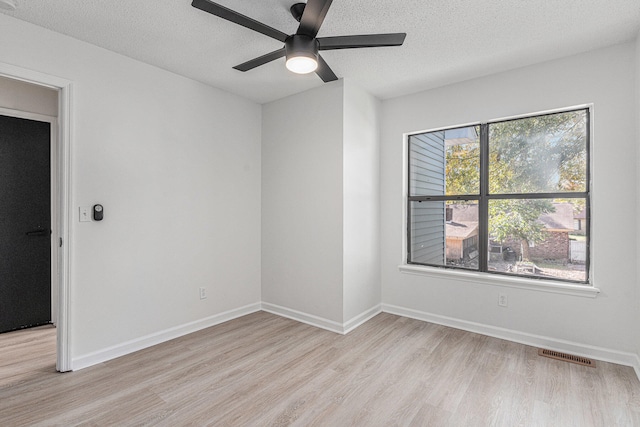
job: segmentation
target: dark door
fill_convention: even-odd
[[[5,116],[0,115],[0,333],[51,322],[51,196],[50,171],[50,123]]]

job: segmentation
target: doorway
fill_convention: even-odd
[[[47,118],[37,113],[25,113],[28,120],[49,122],[51,132],[54,136],[55,144],[50,152],[51,181],[53,190],[50,194],[50,216],[49,233],[51,262],[50,279],[53,285],[50,299],[51,321],[56,324],[55,339],[56,369],[61,372],[72,370],[69,335],[70,335],[70,291],[69,274],[70,250],[69,246],[70,224],[69,190],[70,186],[70,143],[72,86],[71,82],[54,76],[0,62],[0,81],[10,81],[36,88],[52,90],[56,95],[54,107],[58,117]],[[34,229],[25,231],[25,237],[45,239],[46,225],[37,224]],[[15,110],[25,110],[5,103],[4,108],[0,109],[0,115],[15,116]],[[29,98],[27,91],[14,98],[21,102]],[[27,237],[26,232],[34,232]],[[8,91],[3,91],[5,96]]]
[[[56,186],[51,173],[52,153],[56,152],[55,136],[56,132],[55,117],[0,109],[0,299],[4,308],[0,311],[0,333],[54,323],[52,301],[56,283],[52,259],[52,206],[55,202]]]

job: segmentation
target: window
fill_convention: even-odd
[[[408,136],[407,263],[414,264],[579,283],[589,283],[589,210],[590,204],[589,173],[589,109],[574,110],[415,134]],[[580,226],[577,230],[574,225],[577,220]]]

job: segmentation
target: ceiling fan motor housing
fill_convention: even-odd
[[[305,56],[313,59],[317,61],[318,57],[319,43],[317,39],[304,35],[295,34],[288,37],[285,41],[286,58]]]
[[[290,7],[290,11],[292,15],[296,21],[300,22],[302,16],[306,5],[306,3],[295,3]]]

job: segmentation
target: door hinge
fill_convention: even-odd
[[[63,245],[63,240],[60,236],[59,241],[59,247],[62,247]]]

